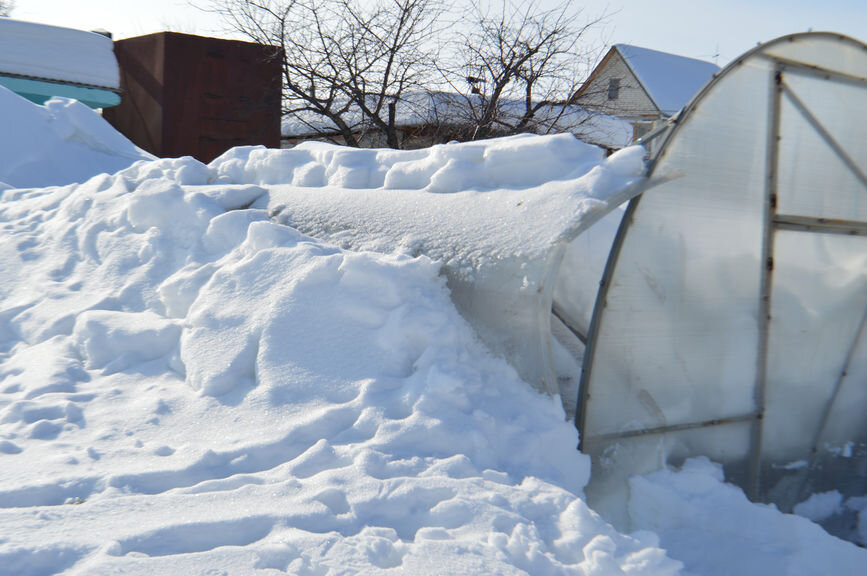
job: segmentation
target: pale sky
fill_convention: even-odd
[[[627,43],[716,62],[720,67],[755,45],[781,35],[809,30],[839,32],[867,42],[867,0],[582,0],[574,4],[583,7],[586,16],[595,16],[605,12],[611,14],[604,26],[595,30],[596,41],[600,36],[608,43]],[[188,0],[17,0],[13,18],[88,30],[99,28],[111,31],[116,39],[167,30],[203,35],[226,36],[219,17],[195,9]],[[542,4],[556,5],[560,0],[542,0]],[[192,0],[205,6],[209,0]]]

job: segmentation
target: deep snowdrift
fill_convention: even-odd
[[[488,352],[452,305],[437,262],[421,257],[339,249],[269,220],[272,184],[315,175],[297,185],[382,186],[394,152],[351,152],[333,147],[313,147],[289,152],[239,151],[206,166],[188,158],[137,163],[114,175],[97,175],[81,185],[0,191],[0,574],[220,573],[593,574],[676,574],[683,559],[689,573],[814,573],[857,574],[867,561],[866,551],[828,536],[812,522],[748,503],[737,489],[723,483],[715,466],[697,461],[683,470],[635,480],[632,508],[637,526],[658,531],[621,535],[585,505],[581,493],[591,471],[558,399],[535,393],[504,360]],[[450,158],[431,166],[435,151],[403,155],[403,173],[428,173],[425,189],[444,172],[453,183],[478,176],[470,159],[498,148],[514,148],[514,164],[540,146],[559,147],[568,153],[545,168],[513,166],[515,183],[488,179],[480,185],[543,194],[545,178],[601,196],[618,192],[611,180],[598,179],[600,155],[578,142],[531,138],[450,148]],[[32,131],[42,130],[44,150],[54,150],[63,140],[48,130],[44,111],[34,106]],[[41,177],[64,170],[78,159],[60,152],[43,158]],[[744,537],[737,526],[761,526],[761,537]],[[2,138],[5,151],[16,136]]]
[[[105,172],[112,173],[127,167],[139,160],[152,160],[153,156],[136,147],[88,107],[74,100],[55,98],[48,101],[45,106],[36,106],[0,85],[0,117],[2,121],[2,133],[0,137],[0,190],[7,187],[38,187],[83,182],[92,176]]]

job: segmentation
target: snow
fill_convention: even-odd
[[[21,187],[39,187],[82,182],[99,173],[111,173],[127,167],[138,160],[150,160],[154,157],[135,146],[86,106],[74,100],[56,97],[46,102],[45,106],[36,106],[0,85],[0,110],[2,110],[4,130],[0,137],[0,190],[6,186]]]
[[[107,88],[119,88],[119,70],[113,51],[113,43],[111,39],[100,34],[73,29],[4,18],[0,18],[0,74],[12,74],[51,80],[72,82]]]
[[[619,152],[606,160],[603,150],[576,140],[570,133],[547,137],[521,135],[484,142],[442,145],[415,151],[348,149],[311,141],[292,149],[274,151],[253,147],[234,148],[211,163],[222,183],[269,185],[268,206],[270,214],[310,235],[356,249],[380,249],[422,253],[453,267],[478,267],[485,262],[519,256],[532,257],[547,251],[563,232],[596,214],[603,215],[624,201],[619,192],[638,179],[643,166],[644,150],[637,146]],[[525,163],[535,167],[526,171]]]
[[[582,493],[591,473],[589,458],[576,451],[577,435],[558,398],[537,393],[503,358],[492,353],[454,307],[441,268],[450,259],[467,266],[482,265],[483,254],[459,243],[504,239],[499,256],[533,253],[549,240],[535,216],[569,227],[597,216],[633,181],[641,157],[632,149],[605,161],[601,152],[568,137],[526,137],[400,153],[308,144],[296,150],[235,149],[206,166],[191,158],[133,161],[132,147],[107,130],[89,130],[72,145],[46,110],[76,108],[60,99],[44,108],[12,100],[0,110],[20,116],[20,130],[0,135],[4,158],[27,133],[40,134],[43,154],[31,156],[28,173],[5,169],[0,179],[21,187],[65,178],[85,153],[103,150],[80,168],[81,183],[0,190],[0,556],[0,574],[356,574],[360,573],[654,575],[736,573],[860,574],[867,551],[832,537],[808,520],[751,503],[706,460],[633,480],[630,506],[637,532],[621,534],[586,505]],[[290,205],[300,210],[318,196],[348,202],[372,232],[382,228],[379,243],[340,229],[315,228],[329,242],[279,222]],[[391,201],[404,208],[417,201],[419,215],[406,214],[409,223],[443,226],[446,242],[421,227],[413,245],[410,226],[388,234],[384,210]],[[95,113],[80,110],[79,127],[103,126]],[[449,230],[448,217],[464,216],[464,228]],[[502,224],[479,231],[484,215]],[[433,256],[414,254],[410,246],[430,248]],[[113,173],[121,157],[131,164]]]
[[[800,503],[794,507],[794,513],[819,523],[838,512],[843,501],[843,497],[838,490],[821,493],[816,493],[812,495],[805,501]]]
[[[700,60],[625,44],[616,44],[617,48],[658,108],[666,115],[672,115],[685,106],[704,84],[720,69],[714,64]]]
[[[661,545],[673,556],[684,562],[686,572],[706,576],[733,574],[785,574],[789,575],[858,574],[863,573],[866,551],[852,544],[829,536],[822,528],[805,518],[780,513],[775,507],[752,504],[737,487],[723,483],[722,468],[703,457],[687,461],[680,471],[664,470],[630,480],[629,511],[636,529],[651,530],[659,536]]]

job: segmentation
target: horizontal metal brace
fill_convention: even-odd
[[[587,336],[582,331],[575,327],[575,323],[567,313],[555,302],[552,304],[552,315],[558,319],[574,336],[586,346],[587,342]]]
[[[772,61],[783,71],[799,75],[813,77],[845,84],[853,85],[858,87],[867,88],[867,78],[847,74],[837,71],[784,58],[777,57],[770,54],[758,54],[756,56]]]
[[[867,222],[789,215],[778,215],[773,218],[774,229],[834,234],[847,235],[867,236]]]
[[[637,429],[592,436],[587,438],[582,438],[582,445],[586,447],[588,443],[599,442],[606,442],[621,439],[626,439],[644,436],[662,434],[736,423],[753,421],[759,419],[759,414],[755,412],[747,414],[725,418],[707,420],[700,422],[676,424],[653,428]]]

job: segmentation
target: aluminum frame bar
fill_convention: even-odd
[[[867,189],[867,176],[851,158],[833,136],[810,111],[801,99],[795,93],[792,88],[783,82],[782,89],[787,98],[822,138],[832,149],[841,161],[845,164],[861,183]]]
[[[669,425],[644,429],[640,429],[596,435],[583,440],[588,443],[626,439],[650,435],[682,431],[743,422],[747,422],[758,419],[761,416],[756,412],[729,417],[713,419],[704,421]]]
[[[778,215],[773,218],[773,224],[777,230],[783,230],[845,235],[852,236],[867,236],[867,222],[823,218],[794,215]]]
[[[846,74],[841,72],[818,66],[805,64],[805,63],[776,56],[769,54],[759,54],[759,57],[774,62],[776,66],[783,71],[802,76],[806,76],[818,78],[824,80],[853,85],[867,88],[867,78]]]

